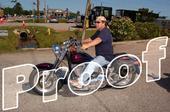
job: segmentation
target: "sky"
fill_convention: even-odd
[[[103,7],[104,6],[112,7],[113,9],[113,14],[115,14],[115,10],[118,9],[125,9],[136,10],[140,8],[148,8],[156,13],[160,13],[161,16],[168,16],[169,19],[170,17],[170,0],[92,0],[92,2],[94,5],[95,6],[100,6],[102,2]],[[82,15],[83,13],[84,15],[86,3],[86,0],[46,0],[49,8],[54,8],[65,9],[67,8],[71,11],[75,12],[80,11]],[[36,2],[36,0],[18,0],[22,5],[24,9],[32,9],[33,5],[32,6],[33,2]],[[5,7],[5,6],[9,6],[11,7],[15,4],[10,3],[11,0],[0,0],[0,6]],[[44,0],[40,0],[40,8],[43,9],[44,5]]]

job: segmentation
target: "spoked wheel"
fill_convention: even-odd
[[[44,91],[43,89],[43,71],[45,70],[39,70],[39,75],[38,84],[37,81],[36,83],[38,77],[37,73],[38,72],[34,69],[31,74],[29,78],[29,82],[31,87],[32,87],[37,83],[37,84],[33,89],[33,91],[40,95],[44,94],[43,93],[43,91],[45,95],[51,95],[55,93],[56,91],[56,84],[57,76],[56,74],[52,74],[47,81],[44,82]],[[62,88],[63,84],[61,80],[59,80],[57,88],[59,90]],[[46,79],[49,74],[49,73],[45,74],[44,75],[44,80],[46,80]]]
[[[110,83],[115,86],[125,86],[129,84],[134,81],[134,80],[136,76],[136,74],[130,73],[128,73],[130,74],[123,78],[120,78],[119,74],[117,73],[112,72],[111,74],[110,72],[110,75],[108,77]]]
[[[128,68],[124,66],[119,69],[120,66],[118,66],[122,64],[121,63],[117,64],[119,63],[115,63],[115,65],[111,65],[113,66],[108,69],[107,78],[110,84],[117,87],[124,88],[128,85],[132,83],[133,83],[134,80],[139,77],[139,66],[131,64],[132,65],[128,65],[127,63],[129,69],[126,69]]]

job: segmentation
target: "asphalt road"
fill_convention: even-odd
[[[125,89],[106,88],[102,90],[95,92],[94,94],[82,97],[73,95],[68,89],[66,84],[59,93],[58,99],[59,100],[47,103],[42,103],[42,97],[32,92],[26,93],[19,95],[19,108],[5,112],[170,112],[170,69],[169,70],[170,62],[170,44],[168,44],[167,51],[167,58],[162,61],[162,79],[156,82],[146,83],[145,76],[145,64],[143,64],[143,70],[142,75],[138,81],[132,86]],[[8,67],[28,63],[37,64],[43,62],[52,62],[55,58],[50,50],[44,50],[40,51],[31,51],[8,54],[0,54],[0,68]],[[146,42],[126,42],[124,43],[114,44],[115,52],[126,52],[137,55],[141,58],[142,51],[146,50]],[[93,49],[89,49],[88,52],[94,54]],[[2,80],[0,74],[0,83]],[[0,89],[1,91],[1,86]],[[1,97],[1,92],[0,95]]]

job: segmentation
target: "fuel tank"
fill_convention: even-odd
[[[75,52],[77,53],[72,53],[70,58],[71,58],[72,65],[73,64],[80,64],[84,62],[89,62],[94,59],[93,57],[88,54],[84,52]]]

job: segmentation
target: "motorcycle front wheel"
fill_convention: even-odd
[[[43,71],[44,71],[43,69],[39,69],[39,78],[38,78],[37,71],[35,68],[31,73],[29,79],[30,87],[32,87],[37,83],[37,84],[33,89],[33,91],[40,95],[43,95],[43,91],[45,96],[46,94],[47,96],[50,95],[55,94],[56,90],[56,84],[57,76],[55,73],[53,76],[53,74],[49,77],[48,82],[47,80],[44,84],[44,91],[43,88]],[[63,84],[63,81],[61,80],[59,80],[57,85],[57,89],[58,91],[62,88]],[[44,74],[44,79],[47,79],[45,78],[49,75]],[[38,84],[36,81],[38,80]]]

